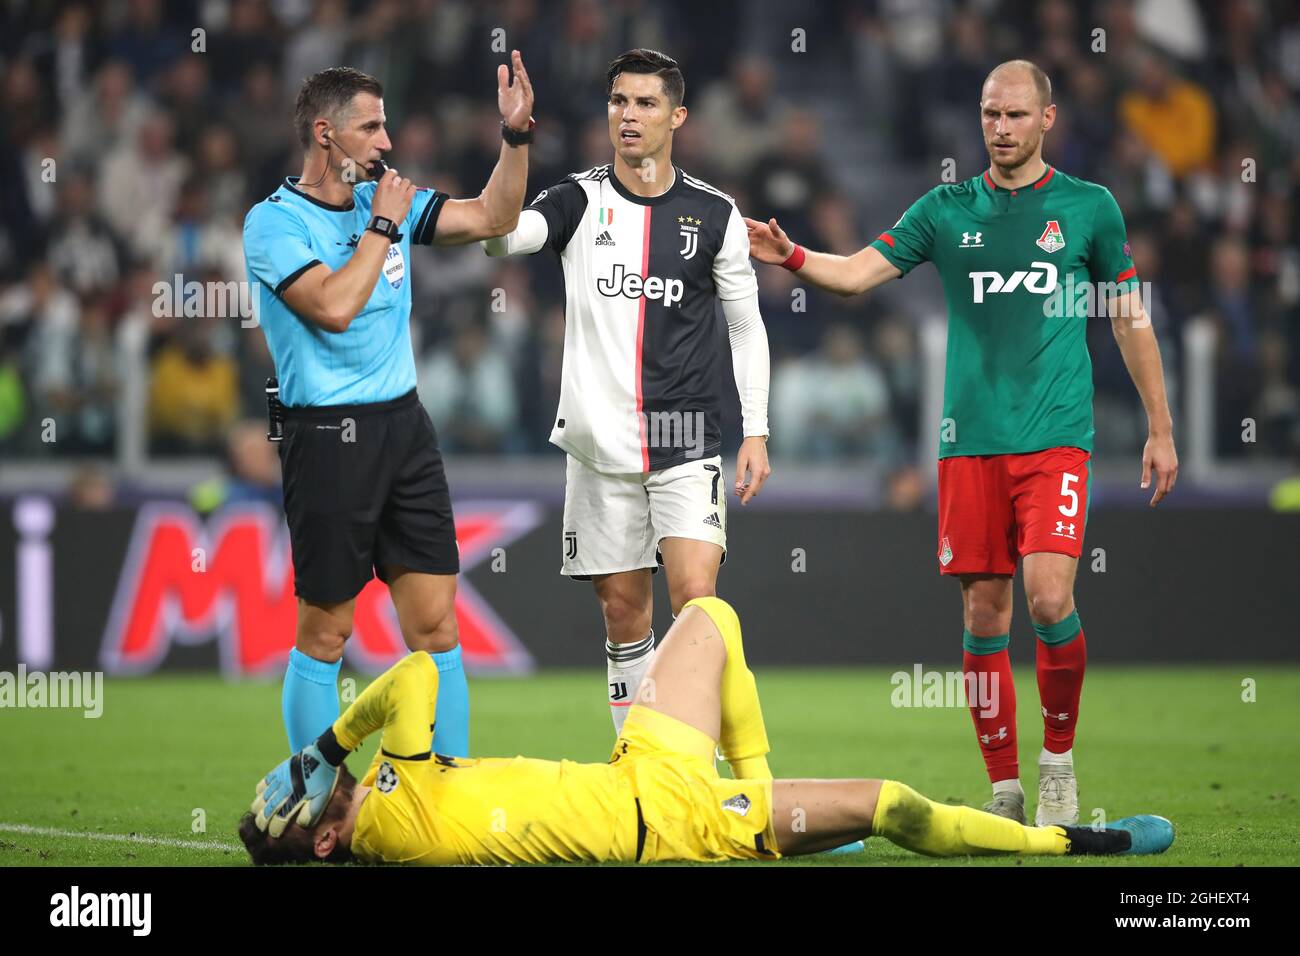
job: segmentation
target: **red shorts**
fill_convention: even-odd
[[[1034,552],[1055,552],[1080,557],[1086,521],[1090,483],[1090,453],[1076,447],[1059,447],[1032,453],[950,457],[938,461],[939,544],[937,554],[943,575],[986,574],[1013,575],[1020,557]]]

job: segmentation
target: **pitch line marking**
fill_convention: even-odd
[[[210,841],[186,840],[152,836],[140,834],[123,834],[76,831],[47,827],[42,827],[23,824],[0,823],[0,833],[12,833],[24,835],[41,836],[67,837],[188,849],[205,849],[231,851],[242,851],[244,847],[232,844]]]

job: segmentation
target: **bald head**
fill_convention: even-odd
[[[980,108],[984,138],[992,164],[1006,179],[1014,181],[1021,175],[1018,170],[1039,170],[1044,136],[1054,125],[1056,107],[1051,102],[1051,86],[1046,74],[1032,62],[1025,60],[1011,60],[1001,64],[990,72],[983,85]]]
[[[986,90],[992,81],[1014,82],[1028,80],[1035,87],[1040,107],[1045,109],[1052,102],[1051,83],[1045,72],[1031,61],[1020,59],[1003,62],[990,71],[983,84]]]

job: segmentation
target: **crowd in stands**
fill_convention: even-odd
[[[603,81],[608,60],[633,45],[660,48],[679,60],[687,78],[688,123],[675,135],[674,162],[735,197],[745,215],[776,218],[803,245],[849,254],[878,235],[954,160],[963,179],[987,166],[978,124],[978,90],[988,69],[1005,58],[1031,57],[1051,75],[1059,112],[1045,158],[1071,174],[1108,185],[1125,213],[1139,278],[1146,281],[1177,415],[1186,325],[1205,316],[1214,330],[1216,453],[1223,457],[1285,454],[1300,425],[1300,8],[1245,0],[1168,3],[999,0],[884,0],[798,5],[732,0],[501,0],[111,0],[101,3],[7,4],[0,14],[0,453],[5,459],[116,455],[127,409],[141,409],[150,456],[230,456],[264,408],[262,383],[273,370],[263,333],[236,315],[176,316],[160,306],[159,284],[243,281],[242,217],[303,163],[290,118],[298,84],[316,70],[346,63],[384,82],[392,167],[458,197],[478,194],[499,152],[494,72],[504,44],[521,48],[538,97],[528,197],[572,172],[610,161]],[[449,452],[494,455],[557,453],[545,443],[558,391],[564,328],[562,277],[552,255],[494,261],[476,247],[413,250],[413,331],[423,399]],[[876,457],[896,469],[919,461],[920,321],[943,310],[911,277],[887,295],[841,299],[798,288],[795,274],[757,265],[773,361],[771,413],[773,456],[814,462]],[[1097,387],[1098,451],[1140,449],[1146,422],[1105,320],[1088,326]],[[914,191],[862,200],[876,181],[916,183]],[[837,159],[867,149],[880,166],[853,169]],[[739,444],[739,414],[732,396],[727,442]],[[1258,441],[1243,444],[1241,419],[1256,419]],[[806,29],[808,53],[790,49],[794,28]],[[132,382],[142,391],[138,406],[124,402]]]

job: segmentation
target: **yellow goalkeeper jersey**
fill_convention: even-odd
[[[638,833],[636,802],[629,781],[612,766],[516,757],[483,759],[452,758],[429,753],[438,682],[437,667],[428,653],[411,653],[368,687],[333,726],[339,743],[351,751],[368,735],[382,727],[381,746],[361,783],[372,788],[359,811],[352,842],[354,856],[365,862],[428,864],[543,862],[557,860],[635,860]]]
[[[372,788],[360,807],[352,840],[353,855],[360,861],[433,865],[689,859],[778,858],[770,819],[771,781],[723,780],[714,770],[707,736],[660,713],[633,707],[609,765],[526,758],[455,758],[429,753],[438,686],[438,670],[429,654],[416,651],[372,683],[333,725],[338,742],[349,751],[382,727],[381,746],[361,783]]]

